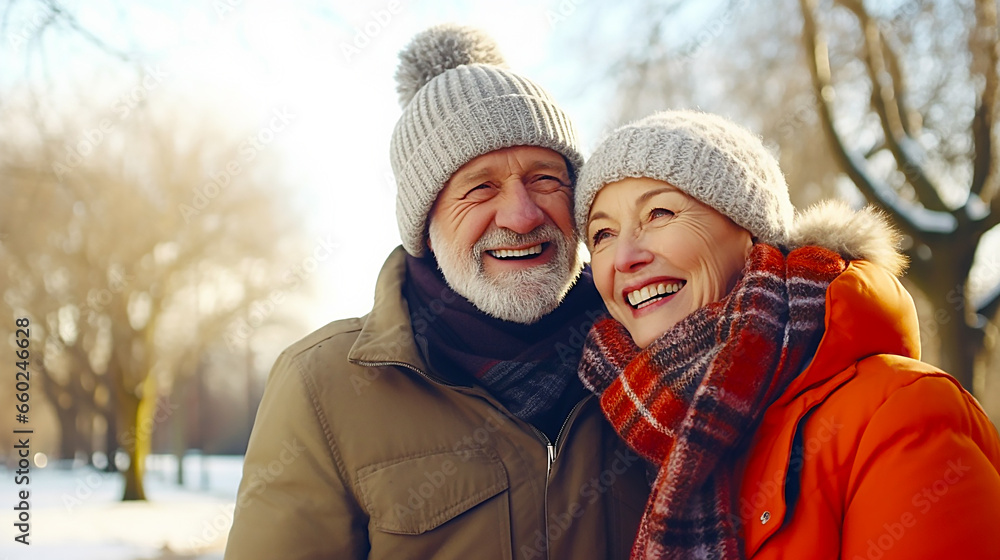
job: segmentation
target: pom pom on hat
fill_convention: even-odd
[[[495,41],[483,32],[475,28],[451,24],[442,24],[428,29],[416,35],[399,55],[400,62],[395,77],[401,106],[405,107],[419,90],[432,79],[448,70],[467,64],[486,64],[506,68],[506,62]]]

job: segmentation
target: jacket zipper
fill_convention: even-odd
[[[403,367],[412,371],[418,374],[424,378],[434,383],[449,387],[457,387],[459,386],[449,384],[433,379],[432,377],[416,367],[405,362],[393,361],[379,361],[377,362],[361,360],[356,360],[351,362],[366,367],[373,367],[396,366]]]
[[[529,424],[539,439],[546,446],[546,474],[543,489],[543,533],[545,541],[545,558],[549,560],[550,546],[548,533],[549,525],[548,493],[551,471],[556,458],[557,449],[555,443],[549,440],[546,435],[534,426]]]
[[[585,397],[572,408],[557,433],[555,441],[550,441],[548,437],[542,432],[533,426],[531,426],[541,441],[545,444],[547,452],[547,464],[543,498],[544,532],[546,546],[545,549],[545,558],[550,558],[551,543],[549,541],[549,504],[548,491],[552,468],[557,457],[558,447],[557,447],[561,437],[566,427],[574,417],[577,411],[590,397]]]

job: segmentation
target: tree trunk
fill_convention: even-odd
[[[76,394],[74,399],[78,404],[75,416],[75,448],[74,453],[81,453],[84,458],[84,464],[88,465],[92,463],[94,448],[94,428],[95,408],[93,404],[93,390],[85,391],[79,379],[74,388]]]
[[[42,391],[54,409],[59,427],[59,458],[65,460],[74,460],[77,447],[77,433],[76,418],[79,407],[79,401],[73,397],[69,385],[73,381],[64,386],[51,377],[51,372],[40,366],[36,375],[40,380],[39,384]],[[62,403],[68,403],[65,407]]]
[[[984,363],[977,357],[983,350],[983,330],[975,321],[974,308],[969,300],[966,287],[974,256],[974,249],[953,247],[946,239],[929,246],[932,258],[924,261],[914,261],[909,277],[927,297],[933,308],[933,314],[930,320],[921,325],[921,333],[924,337],[939,340],[939,355],[934,365],[955,377],[968,391],[973,392],[977,363]]]
[[[990,366],[998,356],[996,353],[997,345],[1000,341],[1000,318],[996,319],[987,316],[983,331],[983,338],[982,347],[978,353],[976,362],[974,384],[975,388],[974,395],[978,395],[982,398],[986,397],[991,389],[990,382],[998,381],[998,376],[992,374]],[[1000,427],[1000,417],[994,417],[994,423]]]
[[[109,399],[102,412],[106,421],[106,428],[104,440],[104,445],[108,463],[104,470],[109,473],[118,471],[115,460],[119,447],[119,432],[118,428],[119,424],[117,406],[118,399],[115,387],[109,383],[108,385],[109,393]]]
[[[145,463],[151,448],[151,438],[153,426],[153,409],[156,404],[155,394],[145,390],[141,397],[129,394],[123,395],[119,402],[120,409],[121,427],[127,430],[119,437],[119,441],[129,458],[129,465],[124,473],[125,479],[125,485],[122,501],[147,500],[144,485]]]
[[[185,483],[184,458],[186,454],[187,444],[184,431],[186,427],[182,418],[174,422],[172,433],[172,446],[177,464],[176,481],[177,485],[183,487]]]
[[[77,452],[81,453],[84,457],[84,464],[89,465],[92,463],[94,451],[94,412],[92,407],[84,407],[78,414],[78,431]]]
[[[936,366],[955,377],[971,393],[974,387],[973,383],[976,375],[977,356],[981,347],[982,331],[967,324],[963,306],[947,299],[948,293],[933,294],[930,299],[936,311],[934,322],[940,325],[938,337],[940,351]]]
[[[76,438],[77,434],[76,429],[76,422],[77,408],[74,404],[64,408],[59,402],[54,402],[54,406],[60,430],[59,447],[59,457],[64,460],[74,460],[77,446]]]

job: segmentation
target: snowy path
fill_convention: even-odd
[[[13,507],[21,486],[15,486],[13,470],[0,469],[0,560],[153,560],[182,559],[220,560],[231,524],[236,490],[239,482],[242,457],[208,457],[203,460],[199,456],[185,459],[186,483],[182,488],[174,484],[176,464],[171,457],[150,457],[146,482],[148,502],[119,502],[123,483],[121,475],[101,473],[91,468],[59,469],[50,466],[44,469],[32,467],[30,485],[30,546],[25,546],[13,540],[16,533]]]

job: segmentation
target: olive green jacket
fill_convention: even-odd
[[[403,249],[393,251],[377,280],[374,308],[367,316],[330,323],[289,348],[278,358],[267,385],[250,440],[225,560],[412,559],[627,559],[648,494],[644,462],[620,441],[603,417],[596,399],[589,395],[572,410],[555,442],[529,424],[514,417],[481,387],[454,386],[428,370],[416,346],[402,289],[406,271]]]

